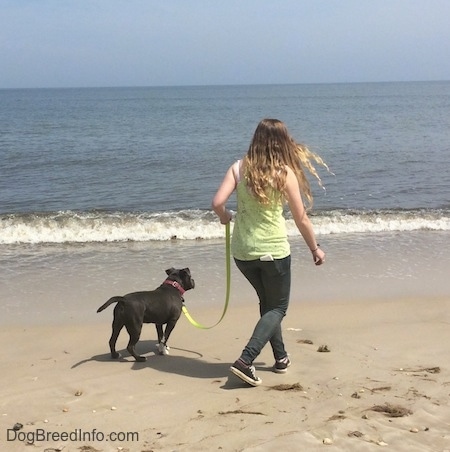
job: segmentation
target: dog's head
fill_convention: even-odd
[[[195,282],[191,275],[190,269],[188,268],[180,269],[176,269],[172,267],[172,268],[166,270],[166,273],[170,279],[177,282],[182,286],[185,291],[195,288]]]

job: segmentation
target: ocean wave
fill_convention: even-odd
[[[174,212],[146,213],[124,212],[103,212],[99,211],[85,212],[68,211],[51,213],[13,214],[0,216],[0,244],[78,243],[101,242],[120,242],[131,241],[135,242],[181,240],[219,239],[224,237],[225,231],[212,211],[183,210]],[[446,231],[450,230],[450,209],[438,209],[355,211],[337,209],[313,213],[311,217],[317,235],[427,230]],[[299,235],[293,219],[287,215],[287,230],[289,236]]]

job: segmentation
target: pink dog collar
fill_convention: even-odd
[[[176,281],[171,281],[173,280],[166,279],[164,282],[164,284],[167,284],[172,286],[177,289],[180,293],[182,296],[185,292],[185,291],[181,285]]]

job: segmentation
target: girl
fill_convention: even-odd
[[[256,376],[253,362],[266,344],[270,342],[275,360],[273,370],[278,373],[285,373],[291,364],[282,339],[281,321],[286,314],[289,302],[291,279],[291,257],[283,213],[283,204],[287,202],[296,225],[311,252],[315,265],[322,265],[325,260],[325,254],[320,248],[316,240],[312,225],[307,215],[302,196],[306,198],[311,207],[313,201],[309,184],[304,171],[304,167],[320,181],[312,162],[326,166],[322,159],[305,147],[296,143],[290,135],[284,123],[275,119],[264,119],[258,124],[247,153],[243,159],[236,162],[228,169],[222,182],[212,201],[212,208],[224,225],[232,220],[232,213],[225,206],[231,194],[236,190],[237,198],[237,211],[232,237],[231,249],[236,265],[256,291],[260,306],[260,318],[249,341],[240,356],[230,368],[232,372],[248,384],[255,386],[261,384],[261,379]]]

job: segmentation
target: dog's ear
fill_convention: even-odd
[[[190,277],[191,274],[190,269],[186,267],[186,268],[183,269],[184,273],[185,271]]]
[[[175,271],[175,269],[176,268],[172,267],[171,268],[166,270],[166,274],[169,275]]]

